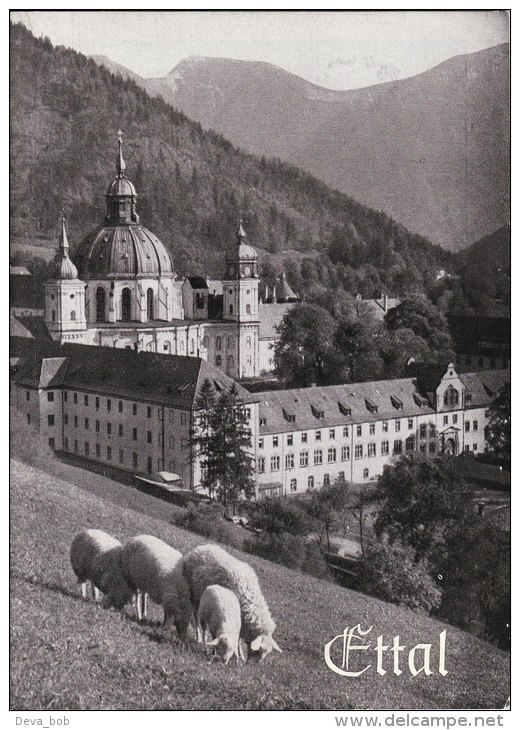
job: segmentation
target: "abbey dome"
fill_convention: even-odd
[[[164,244],[152,233],[140,223],[136,208],[137,196],[135,187],[125,174],[126,166],[122,153],[122,133],[119,133],[119,147],[116,162],[117,177],[110,183],[106,194],[107,210],[104,224],[93,231],[82,241],[75,254],[75,260],[81,279],[92,279],[148,277],[173,277],[173,267],[171,258]]]
[[[163,243],[145,227],[137,224],[126,224],[128,225],[102,226],[92,232],[85,238],[76,251],[75,259],[81,278],[120,277],[127,278],[135,276],[164,276],[173,274],[172,262],[169,253]]]

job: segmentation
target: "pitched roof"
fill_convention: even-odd
[[[266,420],[260,431],[264,433],[283,431],[309,430],[348,424],[390,419],[435,412],[427,400],[422,397],[415,380],[411,378],[330,386],[326,386],[282,391],[269,391],[256,394],[260,404],[260,418]],[[294,421],[287,418],[285,414],[294,415]]]
[[[258,318],[260,322],[259,339],[270,339],[278,337],[276,329],[280,324],[285,316],[293,307],[298,305],[295,303],[259,303],[259,313]]]
[[[16,379],[17,384],[38,387],[62,387],[99,393],[109,396],[139,400],[188,410],[192,408],[204,381],[208,379],[217,392],[227,389],[235,382],[219,369],[199,358],[149,353],[113,348],[104,348],[82,345],[61,345],[50,343],[49,348],[39,346],[33,356],[28,358]],[[239,385],[235,384],[240,402],[247,403],[253,402],[256,398]],[[60,367],[55,366],[59,359]]]
[[[401,300],[398,298],[386,297],[386,309],[385,306],[385,299],[384,297],[380,299],[355,300],[355,304],[358,318],[363,316],[368,311],[372,314],[375,320],[383,322],[385,316],[388,311],[395,308],[401,304]]]
[[[208,286],[206,278],[201,276],[189,276],[186,277],[190,284],[193,289],[208,289]]]
[[[11,315],[10,314],[9,323],[9,330],[10,336],[30,338],[33,338],[34,336],[29,329],[24,326],[19,320],[19,319]]]
[[[511,380],[511,375],[510,370],[503,370],[490,370],[473,373],[467,373],[459,374],[459,378],[464,384],[466,391],[466,403],[468,394],[471,394],[471,407],[487,406],[495,397],[502,386]]]
[[[43,316],[18,316],[17,318],[24,328],[30,332],[30,336],[41,339],[52,340]]]
[[[279,391],[266,391],[255,394],[260,403],[260,433],[271,433],[318,429],[335,426],[432,414],[436,412],[416,378],[397,379]],[[471,396],[471,401],[466,407],[483,407],[490,404],[498,390],[510,377],[510,372],[503,370],[464,374],[459,376]]]

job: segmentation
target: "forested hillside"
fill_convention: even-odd
[[[159,98],[152,98],[131,80],[117,76],[73,50],[52,46],[48,39],[37,39],[22,25],[11,26],[11,231],[15,241],[52,243],[62,209],[67,213],[72,250],[86,233],[103,219],[105,207],[104,194],[114,171],[117,129],[124,129],[127,175],[135,184],[139,195],[138,208],[142,223],[155,232],[171,251],[177,273],[222,274],[222,252],[232,237],[240,214],[251,242],[258,248],[264,262],[272,254],[277,269],[286,258],[292,260],[290,275],[304,291],[316,285],[375,297],[383,290],[402,296],[431,282],[438,266],[449,267],[453,260],[449,254],[380,213],[370,209],[290,165],[245,154],[215,133],[207,132]],[[267,277],[274,275],[273,265],[266,265]]]

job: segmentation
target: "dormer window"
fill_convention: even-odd
[[[351,416],[352,414],[351,408],[346,406],[340,401],[338,401],[338,406],[341,413],[346,416]]]
[[[313,414],[315,418],[320,419],[322,419],[324,416],[324,411],[316,408],[312,405],[311,404],[311,409]]]
[[[295,414],[290,413],[284,409],[282,409],[283,411],[284,418],[290,423],[294,423],[295,421]]]
[[[446,390],[444,396],[444,405],[449,406],[457,405],[459,402],[459,393],[457,389],[450,385]]]
[[[377,413],[378,409],[378,407],[367,399],[365,399],[365,405],[368,411],[372,413]]]
[[[393,407],[398,410],[402,410],[403,408],[403,402],[396,396],[392,395],[390,398]]]

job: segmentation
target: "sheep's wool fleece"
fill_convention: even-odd
[[[209,586],[215,584],[228,588],[235,593],[239,601],[242,615],[242,626],[241,635],[248,642],[263,634],[271,636],[276,627],[260,588],[257,576],[253,568],[248,564],[237,559],[218,546],[209,544],[200,546],[185,555],[181,563],[184,578],[188,585],[195,612],[197,612],[203,592]]]
[[[121,546],[120,542],[107,533],[103,531],[95,529],[88,529],[77,534],[72,541],[70,553],[70,559],[73,570],[79,581],[94,580],[94,565],[97,558],[102,554],[117,546]]]
[[[154,602],[161,603],[162,599],[162,585],[165,578],[175,567],[182,557],[181,553],[163,541],[151,535],[140,535],[131,539],[124,545],[122,553],[122,569],[129,582],[137,589],[148,593]]]
[[[204,590],[200,602],[198,613],[199,622],[202,628],[208,628],[214,639],[223,634],[234,635],[238,641],[241,624],[241,614],[240,605],[236,594],[230,590],[219,585],[212,585]]]
[[[121,562],[123,546],[118,545],[98,556],[94,565],[94,583],[105,595],[108,604],[120,609],[131,599],[134,591],[132,587],[123,573]]]

